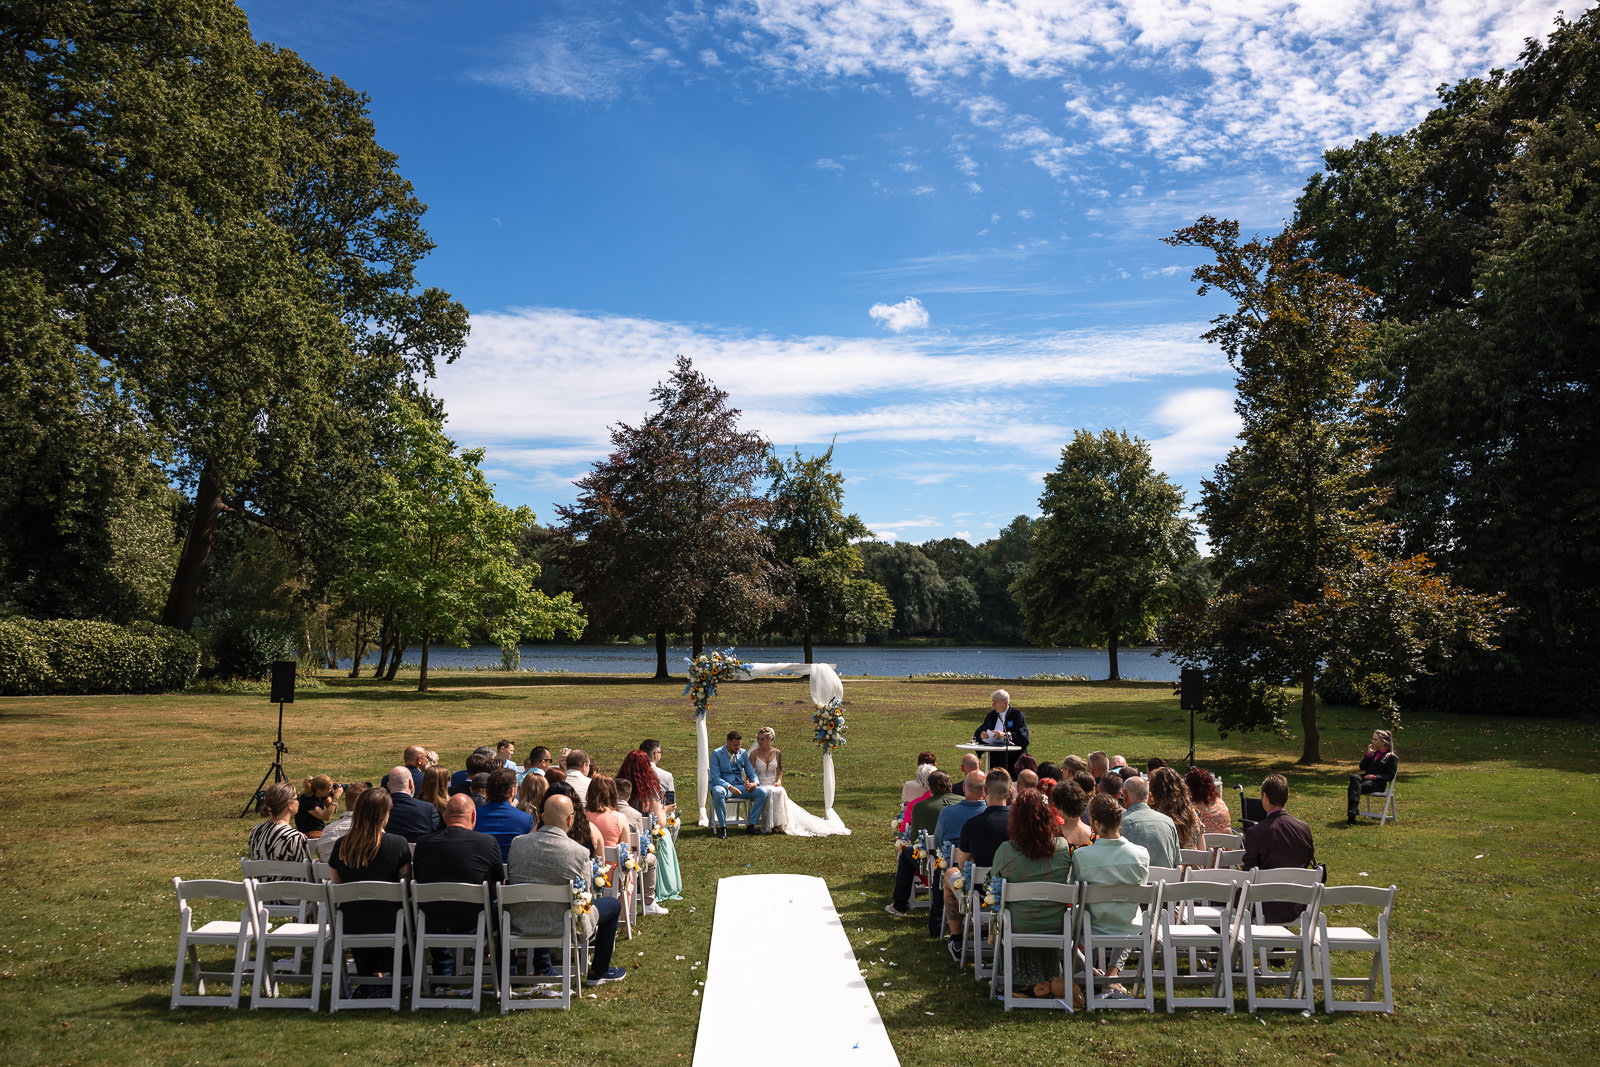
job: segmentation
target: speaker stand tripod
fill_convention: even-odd
[[[282,740],[283,728],[283,702],[280,700],[277,737],[274,743],[274,757],[256,790],[247,801],[238,817],[243,818],[257,807],[269,782],[273,784],[290,780],[282,765],[282,757],[288,750]]]

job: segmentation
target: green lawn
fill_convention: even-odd
[[[233,818],[269,763],[276,711],[261,694],[25,699],[0,703],[0,750],[8,757],[0,815],[0,1042],[7,1064],[112,1060],[179,1062],[383,1060],[486,1064],[552,1056],[559,1062],[664,1064],[691,1060],[718,876],[783,871],[823,875],[829,884],[903,1064],[1051,1064],[1095,1054],[1141,1063],[1600,1062],[1600,976],[1592,956],[1600,931],[1595,812],[1600,811],[1600,726],[1592,720],[1504,720],[1412,715],[1401,734],[1400,825],[1344,827],[1344,779],[1375,725],[1363,712],[1327,709],[1324,766],[1292,767],[1299,743],[1199,732],[1200,760],[1228,781],[1254,785],[1272,769],[1290,775],[1291,810],[1310,823],[1332,880],[1400,886],[1393,938],[1397,1014],[1391,1017],[1224,1013],[1002,1014],[923,932],[924,922],[886,916],[894,852],[885,827],[918,749],[949,755],[979,720],[993,683],[846,680],[849,744],[837,754],[840,813],[856,834],[817,841],[735,837],[723,843],[688,825],[679,844],[686,897],[617,952],[634,973],[568,1012],[316,1014],[167,1008],[177,929],[171,877],[232,877],[252,821]],[[679,684],[542,676],[528,684],[494,689],[498,675],[439,675],[437,691],[418,696],[399,684],[337,682],[302,693],[285,720],[289,773],[376,779],[413,741],[436,749],[456,768],[472,746],[510,735],[524,754],[533,744],[586,746],[608,770],[642,737],[659,737],[683,798],[693,798],[693,721]],[[1187,721],[1163,684],[1012,683],[1041,758],[1102,748],[1140,762],[1152,754],[1176,760],[1187,750]],[[807,739],[810,708],[803,682],[779,680],[725,686],[711,706],[711,734],[774,725],[795,801],[820,812],[820,756]],[[753,1004],[748,1033],[727,1036],[759,1063],[748,1042],[764,1021]]]

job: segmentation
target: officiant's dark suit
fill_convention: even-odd
[[[993,695],[991,709],[973,735],[974,743],[982,744],[982,734],[996,729],[1003,730],[1011,735],[1011,743],[1020,746],[1020,751],[997,753],[994,766],[1002,765],[1013,774],[1015,762],[1027,749],[1029,741],[1028,725],[1022,712],[1009,704],[1009,695],[1002,690]]]

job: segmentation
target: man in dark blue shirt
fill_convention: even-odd
[[[413,795],[414,789],[411,777],[404,767],[396,767],[390,772],[388,789],[393,800],[387,831],[401,836],[408,842],[414,844],[422,837],[441,828],[442,823],[438,810],[432,803],[418,800]]]
[[[499,845],[503,863],[507,860],[512,840],[533,830],[533,816],[516,808],[510,801],[516,786],[515,772],[504,766],[489,772],[487,787],[488,801],[477,808],[477,831],[494,837]]]

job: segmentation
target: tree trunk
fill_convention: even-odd
[[[704,649],[705,626],[702,620],[697,617],[693,624],[692,633],[691,659],[699,658]]]
[[[391,638],[391,624],[390,619],[387,615],[380,624],[378,640],[378,660],[372,677],[376,679],[385,676],[390,652]]]
[[[1316,695],[1314,689],[1315,672],[1313,668],[1307,668],[1302,675],[1301,682],[1302,687],[1301,714],[1303,734],[1303,752],[1298,762],[1304,764],[1321,762],[1320,751],[1320,736],[1317,721]]]
[[[427,692],[427,676],[431,633],[424,633],[422,640],[418,692]]]
[[[302,642],[301,657],[303,661],[309,664],[311,661],[313,649],[309,614],[302,614]]]
[[[1119,681],[1120,677],[1118,659],[1119,633],[1113,629],[1108,636],[1109,672],[1108,681]]]
[[[389,681],[394,680],[401,665],[403,654],[407,646],[404,634],[397,631],[393,639],[389,664],[384,678]]]
[[[338,666],[337,661],[337,656],[326,613],[324,612],[321,624],[321,629],[323,649],[323,661],[326,668],[332,670],[336,670]]]
[[[223,507],[222,487],[207,464],[202,470],[195,496],[195,509],[186,534],[176,571],[173,577],[162,619],[164,625],[187,631],[192,629],[205,567],[213,541],[220,513]]]
[[[654,678],[659,679],[665,679],[669,677],[667,666],[667,649],[668,645],[667,632],[663,626],[655,631],[656,657],[656,672]]]
[[[353,640],[353,661],[348,677],[353,678],[358,678],[366,647],[366,617],[364,613],[358,613],[355,617],[354,623],[355,629]]]
[[[814,662],[813,655],[814,657],[812,634],[808,631],[804,634],[803,645],[804,654],[803,663],[810,664]]]

